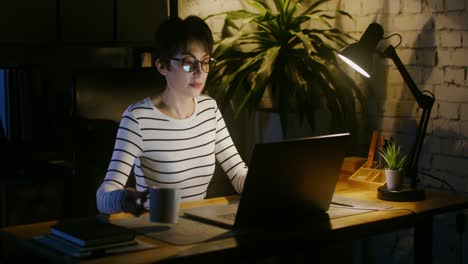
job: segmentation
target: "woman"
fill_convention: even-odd
[[[112,158],[105,178],[97,192],[97,207],[100,212],[110,214],[120,212],[127,212],[138,216],[146,209],[138,203],[138,198],[145,202],[148,188],[152,186],[175,188],[180,189],[181,201],[198,200],[204,198],[215,168],[215,159],[219,162],[237,192],[241,193],[247,172],[247,168],[233,143],[216,102],[212,98],[201,94],[209,71],[215,60],[209,56],[213,47],[213,39],[210,29],[201,18],[190,16],[183,20],[176,18],[171,18],[162,24],[156,33],[155,55],[157,69],[166,78],[166,86],[162,93],[154,97],[146,99],[130,106],[123,114],[117,136]],[[136,189],[124,188],[133,166],[136,179]]]

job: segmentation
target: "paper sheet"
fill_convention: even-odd
[[[180,216],[177,224],[167,224],[153,223],[149,221],[149,214],[145,214],[136,218],[128,218],[112,220],[111,223],[128,228],[147,236],[175,245],[183,245],[203,242],[225,234],[230,232],[231,230],[220,227],[181,217]]]
[[[332,199],[333,202],[344,204],[345,205],[337,205],[332,203],[329,210],[327,212],[331,219],[348,216],[370,212],[375,211],[389,209],[392,207],[383,203],[374,202],[362,199],[357,199],[335,194]],[[349,204],[351,206],[345,206]]]

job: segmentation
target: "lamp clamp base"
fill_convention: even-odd
[[[416,187],[415,188],[408,186],[404,186],[401,188],[397,190],[388,190],[386,184],[379,187],[378,186],[378,191],[377,198],[382,200],[389,201],[397,201],[401,202],[408,201],[419,201],[427,199],[425,193],[424,189]]]

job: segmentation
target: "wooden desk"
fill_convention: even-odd
[[[336,193],[354,198],[365,199],[376,202],[381,202],[392,206],[393,210],[377,211],[334,219],[330,220],[331,230],[310,239],[301,237],[298,233],[283,237],[277,233],[263,234],[268,236],[256,237],[254,242],[242,243],[247,240],[237,237],[233,237],[215,241],[184,246],[175,246],[143,236],[138,236],[143,240],[155,244],[158,248],[135,252],[115,255],[84,261],[86,263],[150,263],[168,261],[167,262],[188,260],[187,262],[209,258],[232,256],[237,255],[243,251],[253,253],[261,245],[280,245],[275,239],[294,239],[297,243],[292,243],[295,247],[300,243],[313,243],[317,242],[321,244],[331,243],[338,241],[360,239],[370,236],[400,229],[414,227],[414,246],[416,263],[431,263],[432,231],[432,217],[438,214],[456,210],[468,208],[468,197],[449,193],[431,191],[427,191],[427,200],[418,202],[391,202],[381,201],[376,198],[376,190],[372,190],[351,188],[344,180],[337,185]],[[55,221],[26,225],[14,226],[3,228],[0,233],[2,240],[10,245],[20,246],[43,255],[51,254],[28,240],[34,236],[48,233],[50,227]],[[188,208],[213,204],[221,204],[226,203],[236,197],[224,197],[183,204],[181,208]],[[70,259],[62,256],[53,254],[56,261],[69,261]],[[125,214],[112,215],[112,218],[129,217]],[[269,246],[265,246],[261,250],[267,250]],[[283,242],[280,247],[286,247]]]

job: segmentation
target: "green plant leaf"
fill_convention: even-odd
[[[268,5],[262,1],[248,0],[244,0],[244,2],[245,2],[258,11],[258,12],[262,13],[266,13],[268,8]]]
[[[258,55],[263,57],[262,62],[260,67],[254,76],[251,89],[244,99],[235,115],[237,117],[246,104],[257,106],[260,101],[262,97],[268,83],[267,83],[273,69],[274,62],[277,56],[279,51],[279,47],[274,47],[269,49],[263,54]]]
[[[345,16],[352,20],[354,22],[355,22],[354,18],[347,12],[342,10],[338,10],[338,11],[340,14]]]
[[[329,0],[320,0],[313,3],[313,4],[302,13],[299,15],[302,16],[309,14],[312,11],[314,10],[321,5],[326,3],[327,2],[331,1]]]
[[[401,156],[401,153],[400,146],[397,146],[394,142],[390,141],[389,141],[388,145],[384,148],[379,149],[379,154],[384,160],[386,164],[388,169],[394,170],[398,170],[404,167],[405,164],[407,159],[407,155]]]
[[[316,52],[315,48],[312,46],[310,38],[305,34],[300,31],[299,32],[295,32],[291,31],[291,34],[297,36],[301,41],[304,46],[304,47],[307,51],[308,55],[309,54],[313,52]]]

